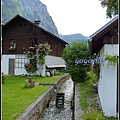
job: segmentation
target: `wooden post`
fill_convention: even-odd
[[[60,109],[63,108],[64,108],[64,97],[65,93],[57,93],[56,96],[56,108],[59,108],[57,109],[61,108]]]

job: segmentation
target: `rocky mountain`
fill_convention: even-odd
[[[2,0],[2,23],[6,23],[7,22],[18,14],[24,17],[32,22],[36,21],[34,20],[39,20],[41,21],[40,24],[41,27],[54,34],[57,36],[59,36],[58,31],[52,18],[49,14],[47,10],[46,4],[45,6],[40,0]]]
[[[32,22],[37,21],[35,20],[39,20],[41,21],[39,25],[43,28],[57,36],[64,40],[70,44],[75,41],[80,42],[86,42],[87,39],[88,41],[88,37],[84,36],[81,34],[77,34],[63,35],[59,35],[58,32],[57,27],[56,27],[54,22],[51,16],[49,15],[46,5],[45,5],[39,0],[2,0],[2,23],[6,23],[7,22],[17,15],[18,14],[24,17]]]
[[[84,35],[77,33],[79,34],[75,34],[65,35],[61,35],[60,33],[60,38],[61,38],[70,44],[74,42],[85,42],[90,38],[86,36],[82,36]]]

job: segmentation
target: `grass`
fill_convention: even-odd
[[[90,110],[95,110],[100,111],[102,110],[98,110],[98,104],[96,103],[95,94],[95,93],[92,88],[90,83],[87,81],[86,82],[80,83],[79,84],[80,92],[79,90],[80,94],[80,98],[79,96],[80,103],[80,107],[84,113],[86,111],[89,109]],[[103,118],[99,120],[118,120],[118,118],[116,117],[101,117]]]
[[[65,75],[64,74],[64,72],[56,72],[55,76]]]
[[[118,120],[118,118],[116,117],[104,117],[100,120]]]
[[[79,82],[80,88],[80,98],[79,96],[80,102],[80,106],[83,111],[85,111],[90,107],[92,107],[92,109],[96,109],[96,105],[95,107],[94,103],[89,104],[91,103],[88,101],[94,97],[94,93],[92,89],[91,88],[90,84],[87,82],[83,83],[85,82],[81,82],[80,84]]]
[[[6,76],[5,83],[6,84],[2,84],[2,120],[13,120],[17,118],[20,114],[24,112],[25,108],[26,108],[32,103],[41,95],[47,91],[50,86],[44,86],[36,85],[35,87],[31,88],[27,88],[23,87],[25,86],[25,80],[29,78],[25,76]],[[48,77],[46,78],[31,78],[36,81],[34,82],[39,82],[54,83],[60,78],[58,77]]]

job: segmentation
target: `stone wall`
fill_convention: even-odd
[[[44,111],[50,101],[55,94],[55,89],[54,91],[55,87],[53,86],[50,88],[49,88],[47,92],[38,97],[36,101],[29,106],[28,107],[22,115],[15,120],[38,120],[39,117],[40,119],[40,117]],[[70,78],[70,74],[69,76],[68,74],[64,76],[59,79],[55,84],[56,84],[56,88],[59,89],[60,85],[66,80]]]

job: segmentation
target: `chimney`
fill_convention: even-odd
[[[35,22],[34,20],[34,24],[39,25],[41,21],[40,20],[36,20]]]

